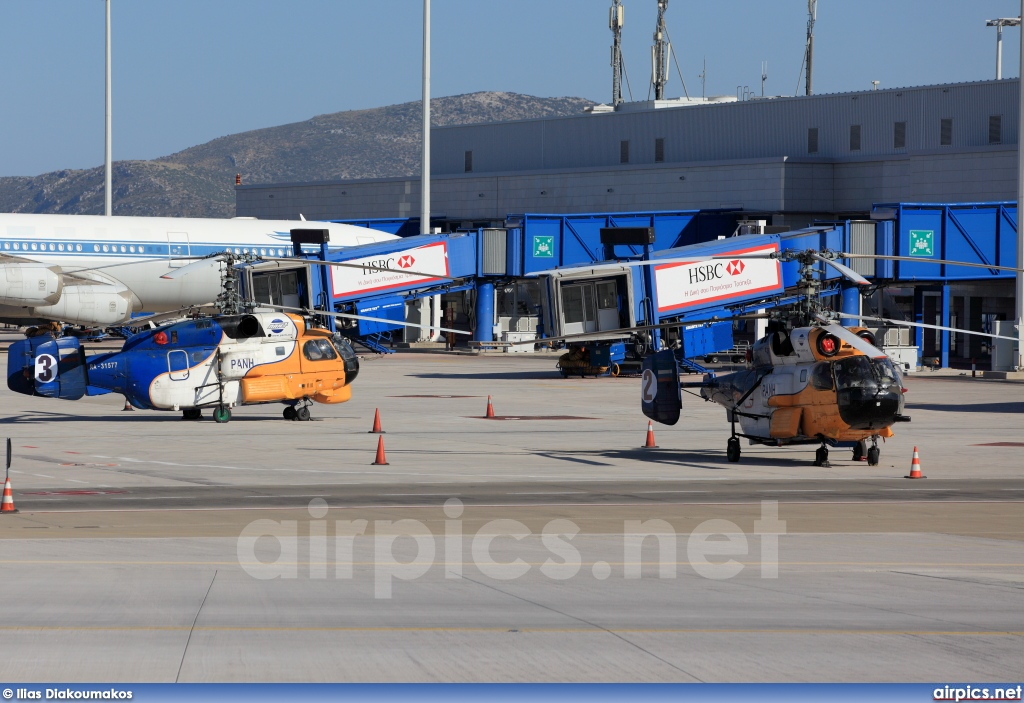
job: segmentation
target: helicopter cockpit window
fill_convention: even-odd
[[[902,386],[902,380],[896,368],[889,358],[882,359],[872,359],[871,364],[877,378],[883,387],[891,385],[898,385]]]
[[[862,387],[873,384],[875,380],[870,359],[865,356],[852,356],[835,362],[834,367],[837,389],[843,390]]]
[[[833,379],[831,365],[829,362],[819,362],[813,367],[811,375],[811,383],[813,387],[819,390],[832,390],[833,386]]]
[[[338,355],[327,339],[314,339],[306,342],[303,348],[303,352],[306,359],[311,361],[328,360],[336,359]]]

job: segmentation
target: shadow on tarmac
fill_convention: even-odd
[[[907,403],[908,412],[915,410],[929,410],[961,413],[962,412],[995,413],[1024,413],[1024,402],[1004,402],[961,405],[952,402],[948,404],[925,404]]]

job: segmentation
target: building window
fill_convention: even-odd
[[[464,158],[464,169],[467,173],[473,171],[473,153],[470,149],[470,151],[465,151]]]
[[[859,151],[861,148],[861,125],[851,125],[850,130],[850,151]]]
[[[952,144],[953,120],[952,118],[944,118],[941,120],[940,131],[940,145],[944,146],[948,146]]]
[[[894,149],[901,149],[906,148],[906,131],[907,123],[904,121],[894,123],[894,138],[893,143]]]
[[[664,138],[655,138],[655,157],[654,159],[656,163],[660,163],[664,162],[665,158],[664,153]]]
[[[989,129],[988,140],[989,144],[1001,144],[1001,115],[993,115],[989,117]]]
[[[819,149],[818,128],[808,128],[808,134],[807,149],[808,153],[817,153]]]
[[[629,140],[622,140],[620,143],[620,163],[625,164],[629,163]]]

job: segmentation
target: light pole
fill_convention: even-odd
[[[430,0],[424,0],[423,11],[422,105],[422,150],[421,193],[421,234],[427,234],[431,233],[430,212]]]
[[[1020,17],[1016,18],[1001,18],[987,21],[985,26],[994,26],[997,28],[996,47],[996,80],[1002,79],[1002,35],[1003,27],[1007,26],[1011,27],[1020,25]]]
[[[111,86],[111,33],[110,10],[111,0],[105,0],[106,12],[105,68],[106,83],[105,100],[105,216],[112,216],[112,109]]]
[[[1017,328],[1018,351],[1014,364],[1017,370],[1024,370],[1024,273],[1019,269],[1024,269],[1024,215],[1024,150],[1021,143],[1021,136],[1024,132],[1024,89],[1020,88],[1024,80],[1024,41],[1022,41],[1019,56],[1020,70],[1018,84],[1019,100],[1018,111],[1018,143],[1017,226],[1017,265],[1015,292],[1015,312]],[[1024,17],[1024,0],[1021,0],[1021,16]]]

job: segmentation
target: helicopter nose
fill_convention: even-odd
[[[838,401],[840,416],[852,429],[861,430],[883,429],[895,423],[902,412],[903,400],[902,394],[898,388],[877,390],[865,388],[856,388],[838,392]]]

